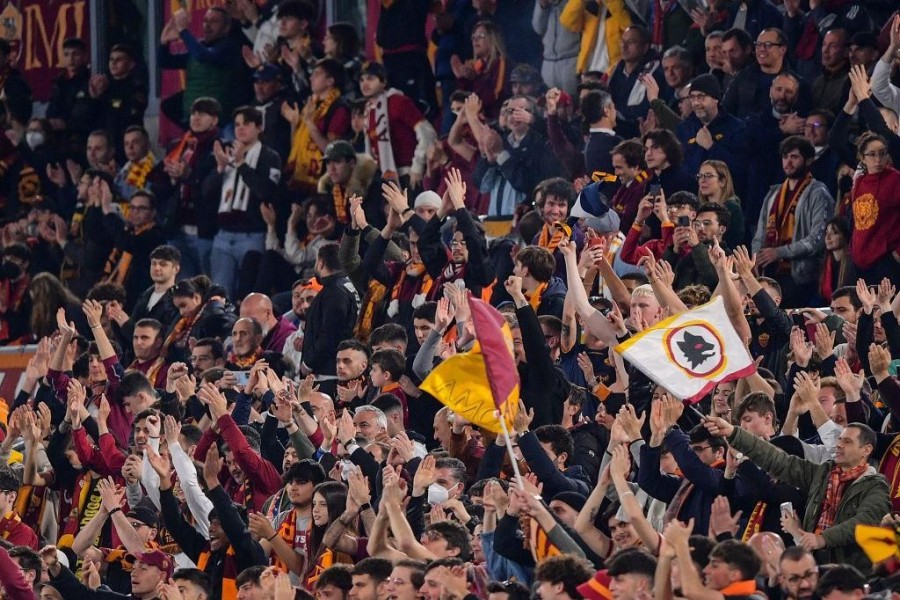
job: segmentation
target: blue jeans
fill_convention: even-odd
[[[180,231],[169,243],[179,249],[181,256],[179,279],[186,279],[201,274],[211,274],[210,256],[213,243],[211,239],[205,239]]]
[[[215,284],[221,285],[228,292],[228,297],[234,301],[238,300],[233,295],[238,286],[241,264],[246,253],[250,251],[264,252],[265,248],[265,233],[242,233],[221,231],[213,238],[211,261],[211,278]]]

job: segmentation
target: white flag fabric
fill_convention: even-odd
[[[671,317],[623,342],[614,349],[649,378],[666,389],[679,399],[690,402],[697,402],[720,382],[733,380],[752,374],[757,368],[747,349],[733,327],[727,315],[722,298],[717,296],[713,300],[690,311]]]

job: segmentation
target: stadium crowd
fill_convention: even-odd
[[[128,45],[112,46],[104,72],[91,72],[86,43],[69,38],[45,114],[40,117],[8,43],[0,41],[0,83],[5,136],[0,136],[0,345],[37,345],[15,396],[0,406],[0,587],[9,600],[529,600],[765,600],[853,600],[900,595],[900,299],[895,286],[900,269],[900,11],[887,0],[382,0],[376,25],[379,62],[363,59],[356,23],[321,25],[316,3],[305,0],[239,0],[206,10],[199,29],[181,9],[161,29],[159,67],[183,74],[184,90],[162,101],[161,112],[179,132],[158,157],[143,120],[148,101],[147,68]],[[756,366],[688,403],[613,348],[666,320],[718,299]],[[497,307],[510,330],[521,398],[508,435],[474,425],[420,386],[442,362],[476,345],[470,297]]]

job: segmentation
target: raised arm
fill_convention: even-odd
[[[613,457],[610,463],[610,476],[615,487],[621,505],[630,518],[630,522],[647,550],[654,556],[658,554],[660,543],[660,536],[645,517],[643,508],[637,500],[634,492],[629,485],[626,478],[630,468],[629,453],[624,445],[619,445],[613,451]]]
[[[574,522],[573,529],[578,534],[591,550],[600,556],[608,556],[611,540],[607,535],[595,527],[594,523],[606,495],[610,481],[609,468],[603,470],[597,484]]]
[[[96,300],[86,300],[82,306],[82,309],[86,317],[95,341],[97,345],[99,355],[101,360],[105,360],[116,355],[111,343],[101,323],[101,318],[103,310],[103,306]]]
[[[394,562],[408,558],[405,554],[397,550],[390,545],[388,541],[390,529],[390,522],[387,510],[385,506],[385,497],[382,495],[378,513],[375,518],[370,531],[367,546],[367,551],[369,555],[374,557],[385,558]]]
[[[690,550],[689,538],[694,525],[692,518],[686,526],[673,519],[666,527],[664,534],[666,541],[673,547],[681,576],[682,595],[688,600],[724,600],[725,596],[719,592],[706,587],[702,581],[699,573],[694,565]]]
[[[726,311],[741,340],[750,340],[751,332],[743,312],[742,302],[732,279],[733,264],[734,259],[727,257],[716,239],[713,245],[709,250],[710,261],[714,264],[719,281],[713,295],[722,295]]]
[[[573,240],[563,240],[558,246],[559,251],[563,254],[566,266],[568,292],[572,297],[572,302],[577,313],[582,319],[586,326],[592,333],[612,346],[617,344],[615,331],[607,319],[598,311],[591,306],[586,292],[579,277],[576,258],[576,246]]]
[[[401,552],[405,553],[408,557],[423,560],[435,560],[437,557],[417,540],[403,508],[401,502],[405,494],[399,483],[400,479],[395,472],[386,469],[383,473],[383,492],[384,500],[382,509],[387,512],[392,532]]]

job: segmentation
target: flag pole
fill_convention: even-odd
[[[502,409],[497,411],[502,430],[506,441],[506,446],[510,459],[517,485],[518,485],[521,490],[525,489],[521,474],[518,466],[505,418]]]

